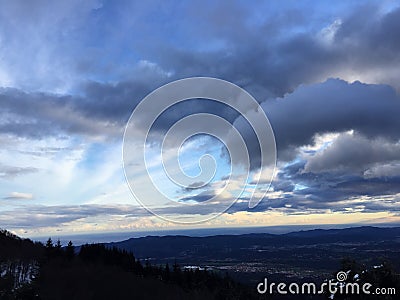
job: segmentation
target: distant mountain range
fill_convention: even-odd
[[[383,261],[390,261],[396,270],[400,270],[400,227],[386,228],[364,226],[341,229],[318,229],[279,234],[260,233],[233,235],[221,235],[201,237],[193,237],[180,235],[170,236],[150,236],[131,239],[105,244],[109,247],[115,247],[133,252],[137,258],[143,260],[147,259],[156,264],[172,263],[176,261],[182,265],[190,265],[207,266],[214,269],[239,274],[244,278],[255,281],[265,275],[303,278],[305,273],[310,277],[323,279],[333,272],[338,270],[342,259],[347,258],[354,259],[368,265],[377,264]]]
[[[201,237],[193,237],[181,235],[167,236],[149,236],[129,239],[124,241],[108,243],[109,246],[113,246],[134,252],[137,257],[154,257],[158,258],[167,257],[171,257],[179,258],[180,255],[187,255],[188,253],[199,253],[201,249],[209,251],[226,251],[226,249],[246,250],[251,249],[256,249],[261,250],[265,248],[300,245],[308,245],[346,243],[354,244],[355,243],[392,242],[400,244],[400,227],[386,228],[367,226],[342,229],[318,229],[294,232],[283,234],[256,233],[252,234],[228,235],[220,235]]]

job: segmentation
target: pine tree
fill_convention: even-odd
[[[51,240],[50,236],[46,243],[45,247],[46,251],[46,255],[48,259],[49,258],[53,256],[54,252],[54,247],[52,239]]]
[[[53,249],[54,245],[53,246],[53,242],[50,236],[46,243],[45,248],[51,250],[49,249]]]
[[[75,255],[74,251],[74,247],[72,241],[69,241],[67,247],[65,249],[66,256],[68,260],[74,259],[73,258]]]
[[[59,248],[60,250],[62,246],[60,240],[58,239],[56,243],[55,248],[59,250]]]

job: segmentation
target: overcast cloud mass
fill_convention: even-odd
[[[145,229],[158,227],[172,228],[176,225],[159,220],[140,207],[130,193],[124,178],[121,155],[122,137],[126,123],[135,106],[151,91],[171,81],[192,76],[210,76],[230,81],[247,90],[261,105],[269,119],[276,137],[278,162],[271,190],[255,209],[248,209],[246,194],[222,216],[201,226],[242,226],[267,225],[400,222],[400,7],[396,1],[343,1],[334,5],[327,1],[244,2],[240,1],[45,1],[30,1],[0,1],[0,227],[31,236],[40,234]],[[190,114],[204,112],[217,114],[236,126],[244,138],[250,152],[252,170],[260,168],[260,149],[253,131],[237,112],[214,101],[194,99],[170,108],[157,120],[152,129],[149,150],[155,148],[172,124]],[[183,162],[189,173],[197,167],[198,153],[214,153],[224,169],[217,173],[214,182],[197,189],[169,189],[155,165],[152,171],[167,191],[183,201],[203,202],[223,187],[226,178],[225,169],[229,163],[224,148],[215,141],[196,139],[187,145]],[[157,208],[163,214],[179,215],[182,219],[191,214],[203,215],[218,210],[222,202],[214,202],[194,212],[191,208],[177,210],[172,204]],[[144,174],[133,174],[140,184]],[[267,187],[261,184],[256,192],[261,192]],[[144,151],[139,144],[137,151]]]

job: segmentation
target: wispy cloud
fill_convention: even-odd
[[[8,200],[28,200],[33,199],[33,194],[27,193],[16,192],[12,192],[7,196],[3,197],[3,199]]]
[[[18,176],[33,173],[38,172],[38,169],[33,167],[18,167],[14,166],[4,165],[0,163],[0,179],[12,179]]]

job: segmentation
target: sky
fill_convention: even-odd
[[[317,1],[24,1],[0,1],[0,226],[23,236],[200,228],[325,224],[394,224],[400,222],[400,24],[400,5],[395,1]],[[170,107],[153,123],[147,144],[133,143],[131,150],[134,155],[146,154],[149,173],[131,167],[128,177],[153,199],[145,179],[150,175],[155,186],[171,199],[170,203],[157,203],[151,210],[168,220],[157,217],[141,206],[132,194],[125,178],[122,156],[124,130],[133,111],[144,97],[159,87],[176,80],[197,76],[217,78],[231,82],[247,91],[258,103],[268,118],[275,137],[277,159],[275,168],[263,164],[252,126],[235,110],[209,99],[192,99]],[[216,201],[209,201],[225,187],[230,170],[241,164],[231,160],[224,141],[201,133],[183,141],[162,144],[163,137],[176,122],[196,113],[214,114],[228,121],[243,136],[250,158],[250,175],[241,186],[234,180],[232,190],[243,188],[245,192],[222,215],[200,223],[180,224],[193,217],[203,220],[211,214],[222,211],[230,197],[225,194]],[[165,173],[160,158],[160,146],[168,161],[178,157],[180,167],[187,176],[198,176],[205,168],[214,170],[208,182],[184,188],[175,185]],[[249,208],[249,190],[261,196],[261,202],[255,207]],[[146,130],[138,121],[135,129],[138,136]],[[150,117],[145,110],[138,119],[145,120]],[[251,180],[258,174],[261,179],[257,186]]]

